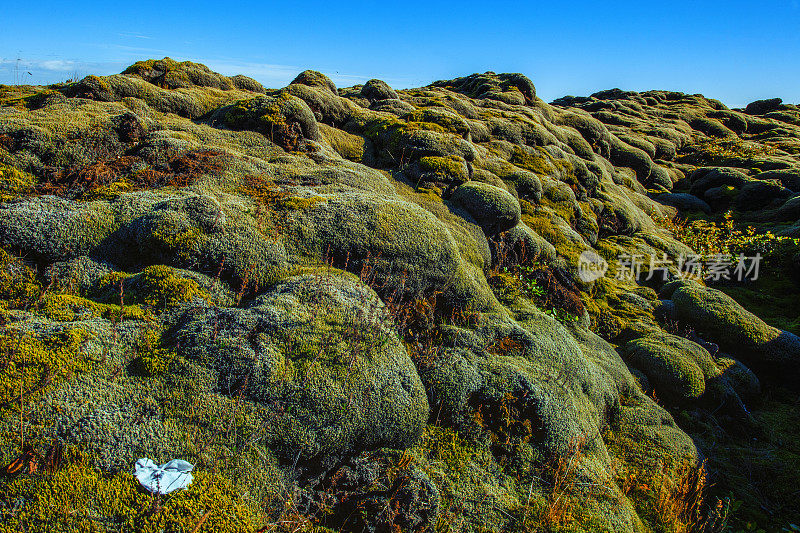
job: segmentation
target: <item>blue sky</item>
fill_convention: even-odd
[[[612,2],[414,2],[288,2],[178,2],[142,0],[120,6],[98,1],[55,2],[42,0],[32,3],[0,1],[0,83],[49,83],[87,74],[114,74],[138,59],[170,57],[201,62],[224,74],[248,74],[270,87],[283,87],[299,72],[309,67],[327,73],[338,86],[349,86],[376,77],[397,88],[416,87],[438,80],[482,71],[522,72],[532,79],[540,97],[548,101],[563,95],[587,95],[613,86],[628,90],[669,89],[715,97],[734,108],[756,99],[778,96],[791,103],[800,103],[800,1],[665,2],[661,1]]]

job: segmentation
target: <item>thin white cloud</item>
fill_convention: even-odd
[[[132,32],[121,32],[117,34],[122,37],[140,39],[144,39],[149,40],[153,38],[150,36],[138,33]]]
[[[0,83],[47,84],[66,81],[68,79],[80,78],[89,74],[104,75],[119,72],[125,66],[125,62],[90,62],[53,58],[23,58],[15,59],[1,58],[0,63]]]
[[[45,70],[60,71],[69,71],[76,69],[77,63],[73,61],[61,60],[45,60],[36,63],[37,67]]]
[[[169,55],[169,51],[163,49],[132,46],[116,44],[111,45],[104,45],[100,47],[107,48],[114,48],[132,52],[140,53],[161,55],[162,57]],[[144,57],[140,59],[148,59]]]

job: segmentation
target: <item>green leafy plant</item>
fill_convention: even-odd
[[[800,251],[800,239],[776,235],[770,231],[759,232],[756,228],[749,226],[740,228],[734,220],[732,212],[727,211],[719,222],[704,220],[685,221],[681,220],[670,222],[667,226],[673,233],[678,240],[689,246],[700,255],[723,254],[752,256],[758,253],[765,258],[774,258],[784,255],[790,250]]]

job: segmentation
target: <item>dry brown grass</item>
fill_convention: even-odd
[[[50,194],[67,198],[89,198],[103,188],[127,180],[128,184],[122,192],[129,190],[143,190],[168,186],[177,187],[186,187],[204,175],[216,176],[223,172],[227,163],[228,154],[215,150],[195,150],[170,157],[166,164],[158,166],[149,166],[141,157],[131,155],[109,160],[100,160],[84,165],[77,165],[54,170],[38,183],[36,189],[39,194]],[[137,167],[144,167],[139,170],[133,170]]]
[[[617,483],[623,493],[636,504],[641,515],[662,529],[675,533],[713,533],[725,530],[730,502],[717,499],[714,505],[709,506],[705,498],[709,488],[705,463],[698,464],[690,463],[671,469],[659,463],[655,471],[647,471],[624,468],[618,471]]]

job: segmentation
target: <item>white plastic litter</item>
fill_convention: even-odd
[[[193,478],[191,472],[193,469],[193,465],[187,461],[176,459],[170,461],[162,465],[157,465],[151,460],[147,458],[141,458],[135,464],[134,471],[134,475],[143,487],[150,492],[164,495],[173,491],[186,488],[192,482]]]

